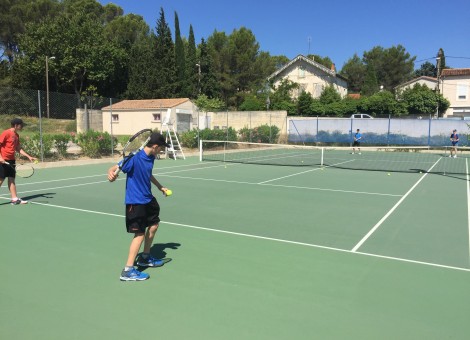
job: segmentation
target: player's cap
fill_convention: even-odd
[[[26,125],[21,118],[13,118],[15,119],[11,120],[11,125],[12,127],[16,125],[20,125],[24,126]]]
[[[150,140],[147,145],[151,146],[153,145],[157,145],[161,146],[170,147],[170,146],[171,145],[166,142],[164,137],[159,133],[152,133],[150,139]]]
[[[453,132],[456,132],[457,130],[458,129],[454,129]]]

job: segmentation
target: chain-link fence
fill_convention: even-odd
[[[10,120],[16,117],[20,117],[25,121],[26,125],[20,134],[21,144],[27,152],[42,160],[69,157],[85,152],[91,157],[96,157],[104,155],[112,155],[117,141],[110,135],[102,132],[102,123],[93,124],[91,113],[117,102],[117,99],[52,92],[47,93],[46,91],[0,87],[0,127],[2,131],[10,127]],[[77,114],[86,118],[78,120]]]

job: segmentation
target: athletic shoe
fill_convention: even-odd
[[[29,202],[21,199],[22,198],[18,198],[15,200],[11,200],[11,205],[27,204]]]
[[[138,259],[137,264],[138,266],[147,267],[158,267],[163,266],[164,262],[163,260],[157,259],[153,257],[150,254],[145,260],[141,254]]]
[[[453,158],[457,158],[456,154],[455,156],[454,154]]]
[[[149,279],[149,274],[141,272],[134,268],[130,269],[132,270],[126,271],[122,271],[120,278],[121,281],[141,281]]]
[[[356,154],[353,152],[351,152],[351,154]]]
[[[361,152],[357,153],[360,155],[361,155]]]
[[[454,156],[450,155],[447,157],[451,158]]]

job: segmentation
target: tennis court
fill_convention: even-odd
[[[200,160],[196,156],[181,160],[157,160],[154,173],[162,184],[173,190],[173,196],[165,198],[153,190],[162,207],[160,227],[152,250],[154,257],[173,259],[162,267],[145,269],[152,278],[143,282],[120,282],[119,275],[126,258],[131,236],[126,234],[124,224],[124,174],[114,183],[107,182],[106,171],[113,163],[106,163],[38,169],[32,178],[18,180],[18,192],[33,204],[11,207],[6,184],[0,190],[2,223],[0,228],[2,273],[0,337],[4,339],[121,339],[141,337],[183,339],[463,339],[468,337],[470,304],[469,198],[468,153],[460,153],[456,160],[437,156],[428,168],[412,166],[416,171],[374,171],[337,167],[337,158],[361,162],[359,155],[350,155],[348,150],[337,150],[332,158],[325,157],[324,166],[302,164],[281,166]],[[453,171],[426,171],[440,167],[445,162],[453,162],[442,168]]]

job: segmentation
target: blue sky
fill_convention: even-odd
[[[402,44],[412,56],[416,56],[415,68],[418,68],[427,59],[434,64],[438,49],[443,47],[446,57],[446,65],[456,68],[470,68],[470,0],[395,0],[391,1],[371,0],[332,0],[328,1],[300,0],[281,1],[277,0],[234,0],[230,1],[216,0],[99,0],[104,5],[111,2],[123,8],[125,14],[133,13],[143,16],[150,28],[155,29],[161,6],[174,35],[174,11],[178,14],[181,34],[187,37],[192,24],[197,44],[203,38],[207,39],[215,30],[229,34],[235,29],[246,27],[252,31],[260,46],[260,50],[268,52],[272,55],[284,55],[291,59],[300,54],[316,54],[329,57],[335,63],[338,70],[356,53],[361,57],[364,51],[368,51],[377,45],[386,48]]]

